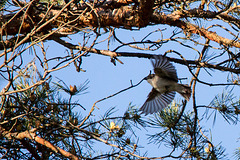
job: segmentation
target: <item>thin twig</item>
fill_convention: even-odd
[[[131,86],[119,91],[119,92],[116,93],[109,96],[103,98],[95,102],[92,107],[89,113],[81,123],[81,124],[76,127],[81,127],[89,117],[90,117],[96,106],[96,104],[104,100],[108,99],[117,95],[125,91],[135,87],[139,85],[144,79],[143,77],[143,79],[136,84],[137,85],[132,85],[132,84],[131,82]]]

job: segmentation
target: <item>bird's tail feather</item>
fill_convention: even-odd
[[[191,96],[192,91],[190,86],[182,84],[179,84],[179,87],[177,91],[180,95],[182,95],[188,102]]]

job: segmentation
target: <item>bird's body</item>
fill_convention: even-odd
[[[171,103],[175,96],[175,92],[177,92],[183,96],[186,100],[189,100],[191,95],[191,88],[187,85],[180,84],[178,83],[178,79],[175,67],[164,57],[160,55],[154,57],[154,59],[151,59],[152,65],[153,65],[155,74],[150,74],[144,79],[148,81],[148,83],[153,87],[151,92],[150,92],[146,101],[140,109],[143,113],[147,114],[151,113],[151,114],[162,110],[164,108],[169,104]]]
[[[179,84],[174,81],[170,81],[167,79],[162,78],[158,76],[153,75],[155,76],[151,79],[147,79],[148,83],[152,85],[152,87],[156,89],[157,91],[161,93],[165,93],[171,91],[175,91],[176,88],[177,87],[175,86]]]

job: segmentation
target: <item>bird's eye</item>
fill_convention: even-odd
[[[154,77],[154,74],[150,74],[149,77],[150,79]]]

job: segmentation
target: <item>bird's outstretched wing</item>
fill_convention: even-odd
[[[151,59],[152,66],[153,64],[155,74],[160,77],[172,80],[176,82],[178,81],[177,73],[175,68],[167,59],[167,58],[161,55],[157,55],[156,57],[155,55],[153,59]]]
[[[146,101],[140,109],[143,112],[141,113],[145,113],[145,115],[154,113],[160,111],[164,108],[168,106],[171,103],[175,96],[175,92],[171,92],[164,94],[159,93],[156,89],[152,88],[152,91],[150,92]]]

